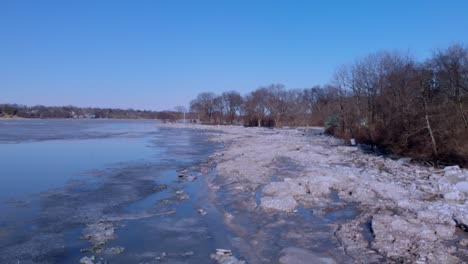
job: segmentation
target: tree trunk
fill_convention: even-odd
[[[468,119],[466,115],[463,110],[463,105],[460,99],[458,103],[459,107],[460,113],[464,122],[464,125],[465,129],[468,129]]]
[[[425,114],[426,128],[428,129],[431,140],[433,152],[434,157],[437,159],[438,155],[437,145],[433,132],[429,118],[428,112],[427,109],[427,103],[425,99],[424,102],[424,108]]]
[[[275,122],[274,126],[277,127],[281,127],[279,114],[277,114],[275,119],[274,122]]]

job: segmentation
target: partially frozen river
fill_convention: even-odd
[[[0,120],[0,263],[79,263],[82,258],[89,257],[95,263],[156,263],[163,260],[172,263],[207,263],[211,261],[209,256],[216,248],[227,246],[229,235],[222,222],[222,216],[211,203],[205,182],[213,171],[210,164],[205,162],[218,146],[196,131],[164,128],[158,128],[155,120]]]

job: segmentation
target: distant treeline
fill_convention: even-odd
[[[14,104],[0,104],[0,117],[39,118],[74,118],[78,119],[85,118],[91,119],[98,118],[123,119],[150,119],[175,120],[181,117],[181,113],[174,111],[164,111],[158,112],[154,111],[127,109],[103,108],[83,108],[71,106],[32,106],[32,107]]]
[[[229,124],[237,123],[249,126],[293,126],[324,125],[329,133],[346,139],[355,138],[357,142],[385,148],[395,153],[441,162],[468,164],[468,47],[457,44],[433,53],[432,57],[422,61],[417,61],[408,54],[397,52],[380,52],[363,57],[351,64],[340,67],[336,72],[330,84],[304,89],[286,89],[282,84],[274,84],[256,89],[244,96],[235,91],[226,92],[220,95],[212,93],[201,93],[191,103],[191,110],[197,113],[199,118],[206,123]]]

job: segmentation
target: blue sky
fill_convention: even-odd
[[[275,1],[219,0],[215,1],[145,0],[134,1],[74,0],[66,1],[30,0],[0,0],[0,102],[28,104],[94,106],[163,110],[186,104],[201,91],[220,92],[233,89],[245,94],[260,86],[272,83],[283,83],[289,88],[303,88],[328,82],[336,68],[366,54],[382,50],[410,51],[416,58],[427,58],[436,48],[443,48],[455,42],[468,44],[468,1]]]

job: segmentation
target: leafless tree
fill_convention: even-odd
[[[177,106],[174,108],[175,110],[179,115],[178,119],[184,119],[184,123],[185,121],[187,110],[188,109],[184,106]]]
[[[440,87],[447,95],[449,99],[453,102],[463,122],[464,127],[468,130],[468,120],[464,104],[464,98],[468,93],[468,48],[458,44],[451,46],[445,50],[439,51],[434,55],[433,62],[434,63],[437,80]]]
[[[227,119],[228,123],[232,125],[237,116],[239,115],[243,104],[243,99],[239,92],[233,91],[227,91],[229,92],[224,92],[222,95],[222,102]]]
[[[246,123],[250,123],[255,120],[256,125],[260,127],[268,114],[269,114],[268,109],[268,93],[269,93],[267,88],[259,88],[246,96],[245,100],[244,109],[243,111],[246,119]]]
[[[201,120],[203,119],[210,123],[212,122],[213,113],[215,112],[215,101],[216,95],[213,93],[209,92],[206,92],[198,94],[197,98],[191,101],[190,106],[191,111],[196,112]]]
[[[220,124],[223,122],[224,114],[225,110],[224,109],[223,100],[222,96],[216,96],[213,101],[213,108],[214,122]]]

